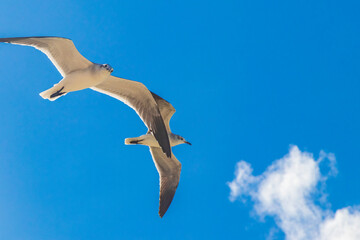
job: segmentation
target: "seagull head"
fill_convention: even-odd
[[[104,64],[101,66],[111,73],[113,72],[113,68],[108,64]]]
[[[185,140],[182,136],[173,134],[176,136],[176,144],[174,145],[182,144],[187,143],[185,144],[192,145],[191,143]]]

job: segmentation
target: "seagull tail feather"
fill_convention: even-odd
[[[51,101],[53,101],[64,95],[66,95],[66,92],[62,91],[64,88],[64,87],[58,84],[56,84],[51,88],[42,92],[39,94],[43,99],[47,99]]]
[[[131,145],[142,144],[140,143],[144,140],[139,137],[134,137],[136,138],[126,138],[125,140],[125,144],[127,145]]]

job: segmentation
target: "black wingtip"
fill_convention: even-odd
[[[12,43],[11,42],[13,41],[25,39],[32,38],[59,38],[68,40],[72,40],[71,39],[66,37],[52,36],[31,36],[27,37],[18,37],[4,38],[0,38],[0,42]]]
[[[167,206],[164,206],[164,203],[163,204],[161,200],[160,199],[160,204],[158,214],[160,218],[164,218],[163,217],[167,211],[171,203],[172,199],[172,197],[169,203],[165,203]]]
[[[159,211],[158,213],[161,219],[163,217],[169,208],[171,204],[174,197],[176,190],[176,186],[175,189],[166,189],[166,187],[163,188],[165,188],[164,190],[160,190],[160,196],[159,207]],[[162,184],[164,184],[163,182]]]

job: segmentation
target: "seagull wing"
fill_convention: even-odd
[[[170,205],[175,194],[180,178],[181,164],[176,158],[173,153],[171,158],[166,157],[163,153],[160,148],[156,147],[150,147],[150,151],[154,162],[160,177],[160,187],[159,210],[159,217],[163,217]]]
[[[169,124],[171,118],[175,112],[176,111],[174,107],[168,102],[156,94],[152,92],[151,93],[157,104],[159,108],[160,112],[165,124],[166,128],[168,132],[171,132]]]
[[[18,37],[14,38],[0,38],[0,42],[4,42],[13,44],[31,46],[43,52],[52,62],[63,77],[73,71],[81,69],[86,68],[93,64],[79,53],[76,48],[72,40],[66,38],[54,37]]]
[[[163,120],[156,102],[148,89],[142,83],[112,76],[111,75],[108,79],[92,88],[90,88],[101,93],[108,95],[117,99],[123,102],[134,109],[157,140],[163,151],[167,156],[171,157],[171,151],[170,144],[167,131]]]

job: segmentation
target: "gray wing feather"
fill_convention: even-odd
[[[167,156],[171,157],[171,151],[170,144],[167,131],[164,122],[162,118],[158,107],[156,103],[149,90],[142,83],[112,76],[111,75],[108,79],[92,88],[91,89],[110,96],[115,98],[123,102],[134,109],[157,140],[163,151]]]
[[[163,217],[170,205],[175,194],[180,178],[181,164],[172,153],[172,158],[167,158],[162,152],[160,148],[154,147],[150,147],[150,151],[154,162],[156,167],[159,174],[160,187],[159,208],[159,217]]]
[[[71,39],[56,37],[17,37],[15,38],[0,38],[0,42],[4,42],[13,44],[31,46],[43,52],[52,62],[63,77],[67,74],[73,71],[81,69],[86,68],[93,64],[79,53]]]
[[[168,132],[171,132],[169,123],[171,118],[175,112],[176,111],[174,107],[167,101],[162,98],[156,94],[152,92],[151,93],[157,104],[159,108],[161,115],[163,118],[166,128]]]

